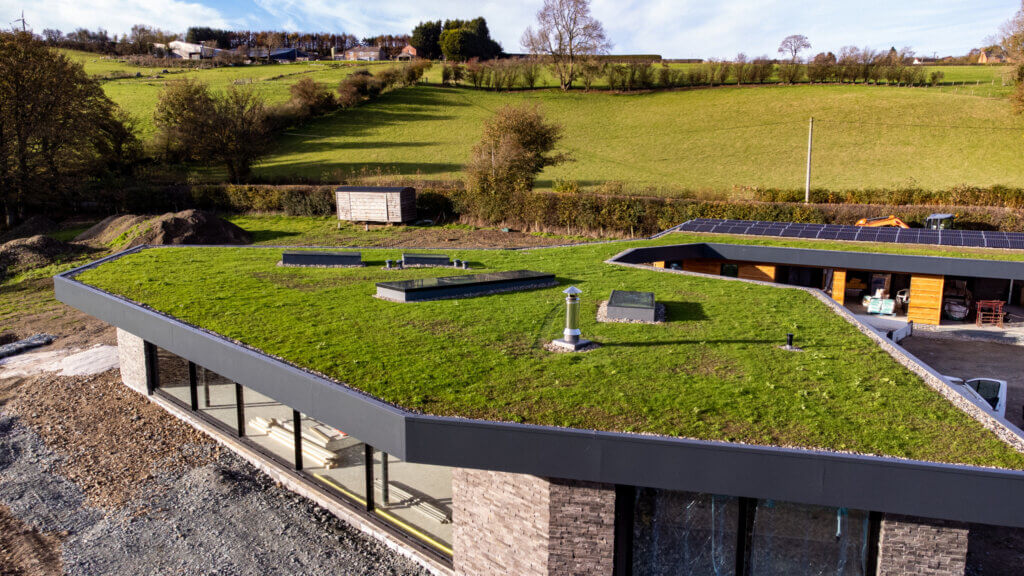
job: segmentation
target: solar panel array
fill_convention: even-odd
[[[687,232],[703,232],[793,238],[895,243],[900,244],[918,244],[1015,249],[1024,249],[1024,233],[989,231],[910,229],[891,227],[877,228],[840,225],[738,220],[695,219],[682,224],[677,230]]]

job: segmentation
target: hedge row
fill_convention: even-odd
[[[958,228],[1024,232],[1024,210],[1008,207],[958,206],[946,204],[920,205],[858,204],[805,204],[798,202],[735,201],[599,195],[583,193],[532,192],[516,195],[507,210],[497,212],[476,206],[471,195],[458,187],[418,189],[417,206],[420,218],[441,221],[459,219],[493,225],[506,225],[533,231],[565,231],[575,234],[649,235],[694,218],[709,218],[851,224],[861,218],[897,215],[912,225],[922,226],[927,215],[936,212],[957,213]],[[197,185],[187,189],[168,189],[164,195],[153,193],[144,196],[159,205],[137,206],[136,212],[150,212],[191,207],[232,212],[279,212],[300,216],[321,216],[335,213],[333,185],[283,186],[257,185]],[[506,215],[501,221],[483,219],[488,212]]]
[[[945,190],[930,190],[911,187],[892,189],[875,189],[836,191],[819,189],[811,191],[810,198],[812,203],[849,204],[927,205],[941,204],[955,206],[997,206],[1013,208],[1024,208],[1024,189],[997,185],[989,187],[959,185]],[[758,189],[753,191],[754,198],[759,201],[768,202],[802,202],[804,198],[804,190]]]

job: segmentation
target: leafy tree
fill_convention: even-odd
[[[106,97],[100,84],[86,74],[82,67],[27,33],[0,33],[0,194],[6,222],[9,226],[25,215],[27,209],[58,205],[87,176],[96,175],[109,168],[129,163],[139,150],[137,141],[115,105]]]
[[[199,44],[210,42],[214,43],[215,47],[223,49],[227,49],[231,48],[231,31],[216,29],[208,27],[190,27],[186,32],[185,41],[190,43]]]
[[[326,86],[308,77],[302,79],[290,86],[291,101],[301,110],[304,115],[317,115],[325,113],[334,108],[336,101],[334,94]]]
[[[568,160],[566,155],[552,153],[561,137],[562,130],[560,126],[546,122],[538,107],[524,104],[519,106],[509,105],[504,106],[485,122],[482,139],[474,146],[467,169],[467,188],[480,215],[491,220],[499,220],[509,212],[514,194],[531,190],[537,177],[545,167],[555,165]]]
[[[252,163],[266,150],[269,140],[265,103],[254,91],[233,86],[222,94],[212,94],[207,84],[191,79],[170,82],[159,97],[155,113],[155,122],[158,128],[156,141],[170,160],[215,161],[224,163],[232,182],[241,182],[249,177]]]
[[[446,60],[457,62],[467,61],[471,58],[469,48],[471,41],[471,33],[467,30],[461,28],[445,29],[440,36],[440,44],[442,52]]]
[[[440,43],[440,39],[442,31],[442,25],[441,21],[429,21],[422,22],[414,28],[411,36],[410,43],[417,51],[417,56],[430,60],[435,60],[440,58],[442,54]]]
[[[791,63],[796,63],[800,52],[806,49],[811,49],[811,44],[805,35],[789,35],[779,44],[778,53],[783,54],[789,54]]]
[[[569,90],[579,73],[580,61],[592,56],[606,53],[611,48],[611,43],[607,38],[602,24],[591,15],[589,0],[544,0],[544,4],[537,14],[537,30],[529,26],[522,36],[521,43],[525,49],[535,56],[543,55],[548,58],[553,71],[558,78],[562,90]]]
[[[446,59],[461,62],[476,58],[482,60],[488,60],[498,57],[502,52],[501,46],[490,37],[489,29],[484,18],[478,18],[471,20],[449,20],[445,21],[439,40],[441,51]]]

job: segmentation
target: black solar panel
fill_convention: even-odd
[[[703,219],[689,220],[678,228],[682,231],[745,235],[772,236],[779,237],[896,243],[901,244],[927,244],[953,246],[1004,248],[1024,250],[1024,233],[1009,233],[998,231],[907,229],[893,228],[871,228],[851,226],[804,223]]]

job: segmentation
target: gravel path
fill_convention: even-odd
[[[311,502],[276,486],[270,479],[234,455],[223,450],[203,466],[152,479],[150,489],[122,507],[106,510],[90,506],[81,487],[60,475],[61,457],[49,450],[37,434],[13,418],[0,413],[0,503],[28,525],[44,532],[64,533],[62,552],[65,573],[74,575],[203,574],[236,575],[290,574],[328,575],[348,574],[371,575],[426,574],[420,567],[345,524]]]

